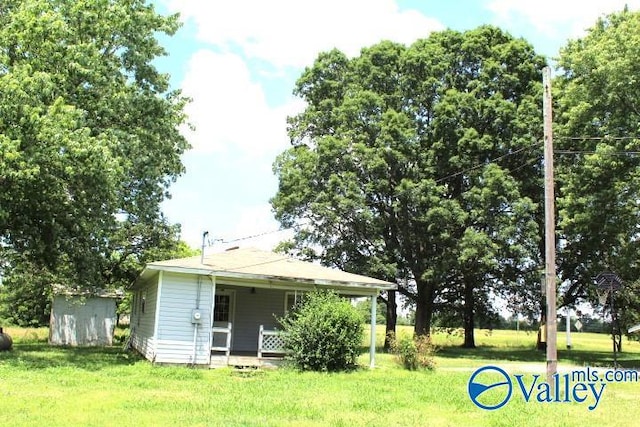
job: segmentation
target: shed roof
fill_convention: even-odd
[[[213,275],[217,277],[230,277],[239,279],[284,282],[301,282],[322,285],[331,285],[383,290],[396,289],[397,285],[393,283],[361,275],[349,273],[310,262],[298,260],[285,255],[253,248],[242,248],[206,255],[202,263],[200,256],[148,263],[141,275],[142,279],[153,276],[158,271],[169,271],[194,274]]]
[[[104,298],[123,299],[125,295],[125,291],[121,289],[86,288],[71,287],[53,283],[52,288],[54,296],[81,297],[93,297]]]

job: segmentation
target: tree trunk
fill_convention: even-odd
[[[415,328],[414,330],[416,335],[430,335],[430,328],[433,312],[433,287],[425,282],[416,280],[417,294],[416,303],[415,324]]]
[[[386,312],[386,325],[384,347],[385,350],[389,350],[390,344],[389,336],[391,333],[395,335],[396,330],[397,314],[396,291],[390,290],[387,291]]]
[[[613,339],[615,350],[618,353],[622,353],[622,336],[619,332],[615,335],[614,335]]]
[[[475,325],[474,320],[474,305],[475,305],[473,292],[474,286],[472,279],[467,279],[465,282],[465,297],[463,311],[464,339],[463,348],[475,348],[474,329]]]

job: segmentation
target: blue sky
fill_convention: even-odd
[[[433,31],[450,28],[463,31],[484,24],[496,25],[531,42],[538,52],[552,59],[570,38],[578,38],[603,14],[622,9],[626,3],[633,10],[640,8],[640,0],[476,0],[230,0],[155,0],[160,13],[180,12],[183,26],[174,37],[161,40],[170,55],[157,61],[160,70],[171,74],[172,86],[193,99],[186,111],[196,131],[182,130],[194,148],[182,156],[186,171],[171,188],[172,198],[163,204],[163,211],[170,221],[182,224],[182,238],[193,247],[199,247],[203,231],[209,231],[211,237],[228,240],[265,233],[262,237],[240,241],[242,245],[268,249],[287,236],[287,231],[277,232],[279,225],[272,216],[269,201],[277,189],[277,181],[271,169],[274,158],[289,146],[286,130],[286,117],[302,110],[305,106],[292,95],[293,84],[306,65],[311,65],[318,53],[336,47],[351,56],[357,55],[360,49],[386,39],[409,44]]]

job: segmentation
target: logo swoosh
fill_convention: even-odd
[[[486,385],[474,382],[470,383],[469,388],[469,392],[472,398],[476,399],[479,395],[492,388],[504,385],[510,385],[507,381],[503,382],[495,383],[490,385]]]

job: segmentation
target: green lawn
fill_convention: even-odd
[[[445,334],[437,334],[434,339],[440,347],[434,372],[409,372],[398,368],[390,354],[378,354],[376,370],[361,369],[354,372],[335,374],[301,373],[286,369],[257,371],[244,373],[228,369],[210,370],[155,366],[131,353],[123,353],[120,348],[94,349],[51,348],[46,343],[46,330],[6,329],[15,339],[14,351],[0,353],[0,425],[23,426],[106,426],[147,426],[314,425],[380,425],[478,426],[489,425],[520,426],[637,425],[634,410],[640,397],[640,383],[609,383],[597,409],[591,412],[582,404],[571,403],[553,404],[527,403],[521,398],[513,398],[501,409],[492,412],[478,409],[470,401],[465,388],[474,368],[488,364],[498,365],[515,372],[537,366],[544,371],[544,354],[533,349],[536,335],[509,331],[477,331],[479,349],[467,350],[458,348],[462,338]],[[606,335],[573,334],[574,349],[560,351],[560,366],[577,365],[603,366],[611,363],[610,341]],[[623,360],[626,365],[640,366],[640,343],[625,341]],[[362,363],[367,364],[368,357],[363,354]]]

